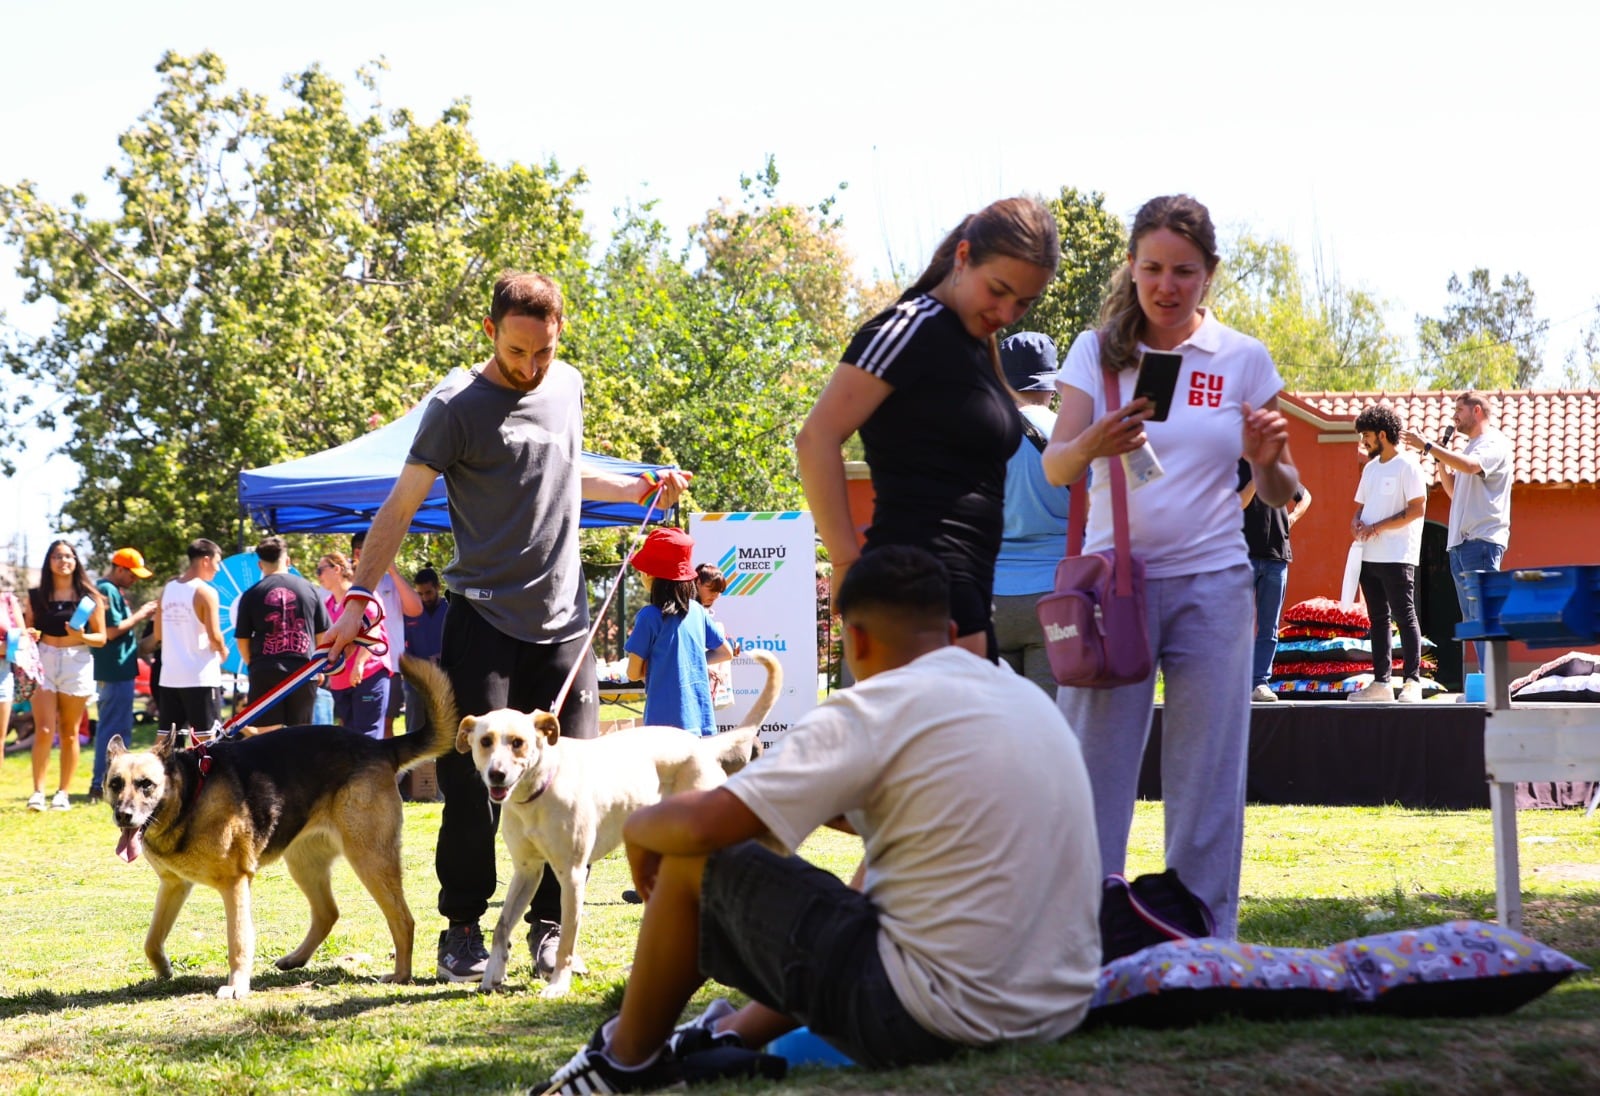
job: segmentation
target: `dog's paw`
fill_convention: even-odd
[[[506,988],[503,980],[491,982],[486,980],[478,985],[478,993],[488,995],[503,992]]]
[[[237,985],[230,983],[226,983],[218,988],[216,995],[218,999],[242,1000],[249,996],[250,990],[248,983]]]
[[[403,975],[394,972],[382,975],[379,982],[393,984],[409,984],[413,981],[410,973]]]
[[[158,980],[170,980],[173,975],[173,968],[164,955],[156,959],[151,959],[151,965],[154,971],[154,977]]]
[[[562,977],[541,988],[540,995],[541,999],[555,999],[564,997],[570,992],[570,978]]]

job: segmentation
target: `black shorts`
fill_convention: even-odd
[[[385,719],[392,721],[401,715],[405,707],[405,693],[403,676],[397,671],[386,671],[390,681]]]
[[[221,720],[222,704],[222,690],[220,686],[201,687],[166,688],[171,709],[169,713],[167,703],[162,704],[162,717],[178,727],[204,731],[208,731]]]
[[[878,913],[866,897],[828,873],[797,857],[782,857],[751,841],[711,854],[703,875],[699,956],[701,973],[807,1025],[813,1032],[864,1067],[887,1068],[944,1060],[961,1047],[926,1030],[904,1009],[888,978],[878,952]]]

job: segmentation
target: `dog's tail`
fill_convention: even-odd
[[[770,713],[780,694],[783,683],[783,674],[781,664],[774,654],[763,650],[753,650],[748,652],[750,657],[764,667],[767,673],[767,680],[758,698],[738,729],[758,729]]]
[[[402,674],[427,704],[430,730],[425,734],[408,734],[384,740],[393,752],[398,771],[403,772],[425,760],[438,757],[453,749],[459,721],[453,690],[446,673],[433,662],[408,655],[402,658]]]
[[[732,775],[763,754],[760,734],[760,728],[774,706],[781,691],[783,679],[781,665],[775,656],[765,651],[751,651],[750,656],[767,670],[767,681],[756,702],[739,727],[703,740],[726,775]]]

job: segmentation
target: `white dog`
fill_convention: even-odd
[[[562,886],[561,926],[555,967],[541,996],[554,997],[567,993],[572,974],[586,970],[575,952],[589,863],[620,845],[624,823],[631,812],[680,791],[714,788],[761,753],[759,730],[781,691],[782,673],[776,657],[766,652],[750,652],[767,669],[767,682],[744,724],[734,731],[703,738],[677,728],[649,726],[617,731],[594,740],[561,739],[557,717],[547,712],[502,709],[460,721],[456,750],[471,753],[491,801],[502,805],[501,827],[514,866],[495,931],[480,991],[492,992],[504,984],[512,934],[526,910],[547,863]]]

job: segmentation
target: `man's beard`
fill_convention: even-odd
[[[515,390],[526,393],[535,390],[543,380],[543,374],[538,374],[530,381],[523,381],[505,368],[496,351],[492,358],[492,363],[502,380],[507,386]]]

